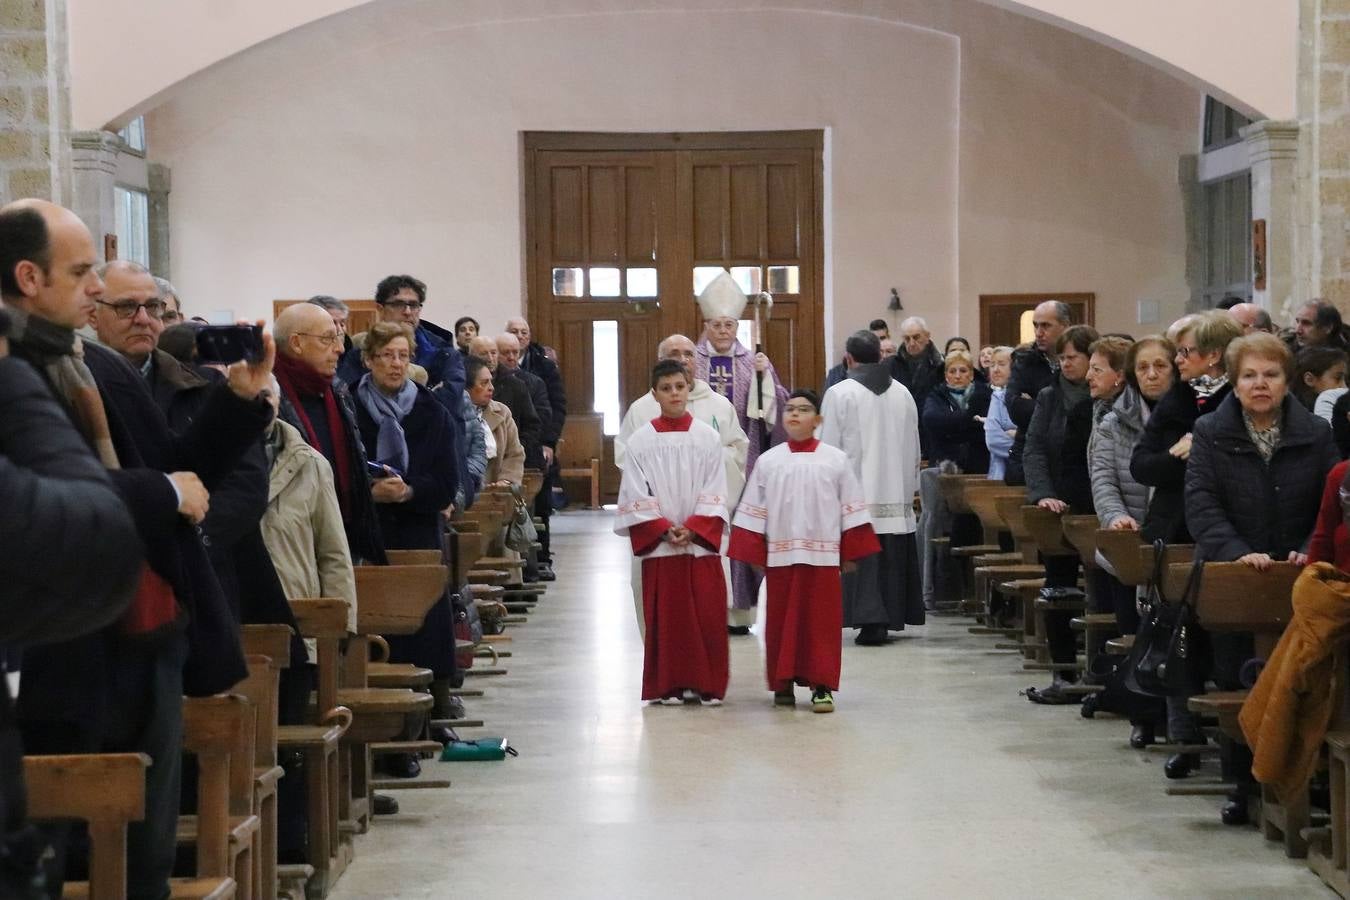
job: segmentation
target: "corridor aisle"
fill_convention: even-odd
[[[488,695],[469,701],[470,714],[487,722],[464,736],[506,735],[521,755],[500,763],[425,763],[425,777],[451,778],[452,789],[399,792],[403,815],[378,820],[333,894],[334,900],[381,898],[813,898],[842,897],[967,898],[1142,897],[1321,898],[1331,896],[1312,873],[1251,830],[1225,828],[1218,821],[1219,798],[1163,797],[1162,756],[1128,750],[1124,722],[1083,720],[1075,710],[1029,705],[1016,691],[1038,680],[987,638],[968,635],[964,619],[942,618],[885,648],[844,647],[843,682],[834,715],[812,715],[802,690],[795,711],[774,707],[763,683],[761,646],[755,637],[732,639],[732,683],[722,708],[642,706],[638,701],[642,654],[630,597],[628,543],[612,534],[610,513],[567,513],[554,518],[558,578],[526,625],[513,628],[506,677],[470,679]]]

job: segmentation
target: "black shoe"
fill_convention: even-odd
[[[750,634],[750,627],[743,625],[729,625],[727,629],[729,635],[734,636],[745,636]]]
[[[887,629],[885,625],[863,625],[854,640],[855,645],[862,646],[881,646],[887,644]]]
[[[407,753],[384,754],[380,761],[380,767],[382,771],[394,778],[408,779],[417,777],[420,773],[420,763],[415,755]]]
[[[538,581],[551,582],[556,581],[556,576],[549,563],[540,563],[537,568],[536,577]]]
[[[381,816],[397,814],[399,811],[399,805],[397,800],[391,795],[377,793],[372,795],[372,814]]]
[[[1166,777],[1173,780],[1186,778],[1196,769],[1200,766],[1201,761],[1199,755],[1179,753],[1169,756],[1164,765],[1164,772]]]
[[[1229,795],[1229,801],[1221,808],[1221,820],[1224,825],[1231,826],[1247,825],[1249,821],[1248,798],[1245,792],[1238,792]]]
[[[1138,750],[1155,743],[1155,730],[1152,723],[1139,723],[1132,726],[1129,738],[1129,745],[1134,749]]]
[[[456,740],[456,735],[452,729],[443,725],[432,725],[428,727],[428,735],[429,739],[437,742],[444,746]]]
[[[1074,695],[1063,690],[1063,683],[1055,682],[1046,688],[1042,689],[1031,687],[1025,691],[1025,695],[1029,701],[1044,705],[1070,705],[1080,703],[1083,697]]]

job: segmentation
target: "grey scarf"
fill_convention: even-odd
[[[1090,389],[1085,381],[1075,384],[1069,381],[1060,374],[1058,379],[1063,406],[1066,412],[1071,411],[1081,403],[1090,399]]]
[[[892,381],[888,365],[881,363],[857,363],[848,373],[848,378],[860,382],[875,394],[882,395],[889,389]]]
[[[409,453],[402,421],[411,411],[417,397],[417,385],[409,378],[395,396],[390,397],[378,389],[373,382],[368,372],[357,385],[357,397],[378,427],[378,432],[375,459],[378,463],[392,467],[405,477],[408,471]]]

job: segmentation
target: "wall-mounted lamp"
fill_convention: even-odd
[[[903,310],[903,306],[897,289],[893,286],[890,290],[890,297],[888,305],[888,310],[894,312]]]

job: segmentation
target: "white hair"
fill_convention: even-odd
[[[926,322],[922,317],[916,316],[912,316],[903,320],[899,326],[902,331],[911,324],[916,325],[923,331],[927,333],[931,331]]]

